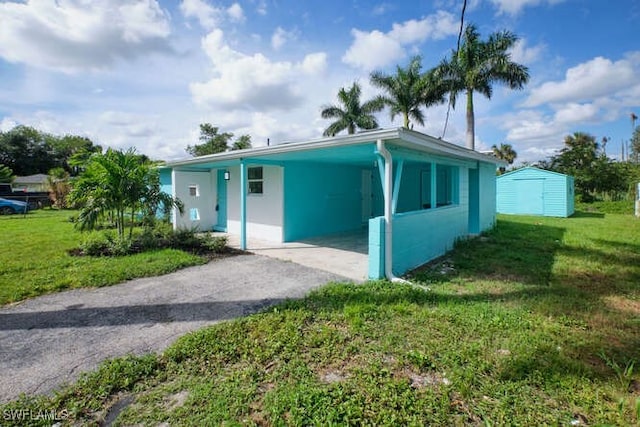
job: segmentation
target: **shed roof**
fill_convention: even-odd
[[[24,176],[20,176],[16,177],[13,181],[13,184],[19,183],[20,184],[39,184],[46,183],[47,181],[48,175],[44,174],[33,174],[35,175]]]
[[[570,177],[570,175],[563,174],[558,172],[548,170],[535,167],[531,166],[527,166],[527,167],[520,168],[506,173],[501,175],[496,178],[500,179],[511,175],[520,173],[527,170],[532,170],[537,171],[542,173],[551,174],[564,177]]]
[[[380,139],[391,144],[395,147],[413,150],[440,156],[463,160],[480,161],[500,165],[506,165],[506,163],[494,157],[483,154],[416,131],[400,128],[393,128],[361,132],[356,134],[346,135],[266,146],[242,150],[230,151],[166,163],[165,168],[181,167],[210,167],[216,165],[226,166],[239,163],[243,159],[256,159],[279,162],[286,161],[307,160],[341,162],[369,161],[373,154],[372,146]]]

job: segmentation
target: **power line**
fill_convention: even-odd
[[[464,0],[462,9],[461,13],[459,33],[458,36],[457,41],[456,56],[460,49],[460,44],[463,30],[464,22],[464,16],[467,5],[467,0]],[[445,122],[441,139],[444,139],[446,132],[448,124],[452,102],[452,97],[451,90],[453,90],[453,80],[450,87],[449,99]]]

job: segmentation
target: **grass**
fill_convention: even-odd
[[[412,274],[412,279],[431,290],[381,281],[359,285],[332,283],[302,300],[288,302],[259,314],[220,324],[183,336],[163,354],[114,359],[52,397],[27,397],[0,408],[0,414],[19,409],[54,412],[70,417],[65,421],[92,425],[117,416],[116,425],[435,425],[640,425],[640,393],[628,387],[639,378],[640,348],[640,222],[629,215],[579,213],[568,219],[501,216],[495,230],[477,239],[461,242],[447,257]]]
[[[45,209],[32,212],[25,216],[20,215],[0,216],[0,226],[3,243],[0,247],[0,305],[18,301],[30,297],[72,288],[105,286],[119,283],[133,278],[165,274],[187,266],[205,263],[205,259],[183,251],[170,249],[153,251],[124,257],[75,257],[68,255],[67,250],[78,247],[83,237],[82,233],[75,231],[74,226],[68,219],[74,212]]]

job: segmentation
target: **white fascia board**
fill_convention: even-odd
[[[273,155],[326,148],[354,145],[365,143],[374,143],[378,139],[388,140],[399,138],[399,129],[384,129],[374,131],[360,133],[356,134],[292,143],[285,143],[273,146],[267,146],[208,155],[180,161],[170,162],[164,165],[168,167],[185,166],[216,161],[245,159],[263,156]]]

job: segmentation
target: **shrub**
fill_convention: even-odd
[[[202,247],[203,247],[210,251],[214,253],[222,253],[224,250],[228,242],[227,236],[213,236],[210,234],[205,234],[200,237]]]
[[[80,247],[81,254],[89,256],[103,256],[110,255],[109,243],[105,234],[103,233],[95,232],[88,234],[86,238],[81,242]]]

